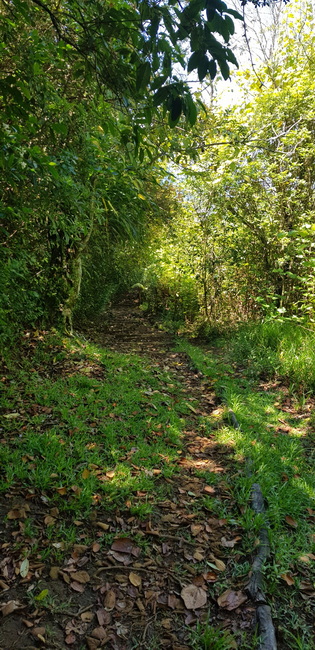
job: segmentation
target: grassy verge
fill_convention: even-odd
[[[302,396],[315,391],[315,332],[290,321],[267,321],[262,323],[248,324],[241,327],[234,333],[228,343],[229,358],[242,365],[246,371],[247,376],[255,377],[264,375],[268,377],[277,377],[283,380],[289,387],[292,392]]]
[[[252,482],[259,482],[268,505],[268,515],[272,553],[272,562],[266,567],[267,589],[272,603],[275,621],[288,647],[308,650],[313,647],[311,624],[315,593],[314,586],[314,541],[314,524],[315,468],[312,462],[313,446],[315,437],[308,403],[292,398],[287,387],[269,382],[261,385],[258,372],[261,367],[257,361],[255,373],[251,364],[242,356],[242,369],[228,363],[226,359],[236,358],[236,352],[241,350],[242,343],[240,333],[233,343],[221,341],[219,356],[212,350],[202,350],[185,342],[179,344],[180,350],[185,352],[196,366],[210,381],[225,405],[233,410],[241,427],[238,431],[229,424],[227,408],[216,416],[207,419],[207,427],[216,427],[218,442],[234,447],[235,471],[229,478],[231,490],[241,512],[240,523],[247,530],[258,530],[259,522],[248,506]],[[249,345],[250,335],[248,330],[243,347]],[[288,633],[287,629],[296,630],[296,634]],[[300,367],[298,358],[294,368]],[[250,477],[245,467],[250,469]]]

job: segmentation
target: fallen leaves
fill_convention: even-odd
[[[11,510],[7,513],[7,518],[10,520],[19,519],[23,519],[27,518],[30,508],[29,504],[26,503],[22,506],[16,506]]]
[[[206,485],[203,489],[204,492],[208,494],[212,494],[211,495],[215,494],[216,491],[215,488],[209,485]]]
[[[228,589],[220,595],[217,600],[218,605],[223,608],[229,611],[236,609],[246,602],[247,598],[246,594],[241,591],[233,591],[232,589]]]
[[[71,574],[72,579],[77,582],[83,584],[85,584],[90,581],[90,575],[85,571],[76,571]]]
[[[129,575],[129,580],[132,585],[136,587],[141,587],[142,583],[142,579],[141,576],[133,572],[130,572]]]
[[[106,595],[104,601],[104,607],[105,611],[110,611],[114,609],[116,602],[116,595],[114,590],[109,590]]]
[[[4,617],[9,615],[13,613],[14,611],[22,609],[25,607],[23,604],[16,600],[11,600],[7,602],[0,604],[0,610],[1,612]]]
[[[307,563],[307,564],[311,562],[313,560],[315,560],[315,555],[312,553],[306,553],[298,558],[300,562]]]
[[[104,523],[100,521],[97,521],[96,524],[96,526],[100,528],[105,531],[108,531],[109,529],[109,524]]]
[[[23,494],[15,492],[5,526],[15,534],[3,549],[10,549],[12,540],[16,540],[18,549],[12,561],[4,565],[0,587],[3,591],[2,598],[9,597],[4,591],[16,585],[15,600],[0,605],[3,617],[23,607],[18,598],[23,588],[33,594],[32,605],[36,614],[26,613],[24,633],[30,635],[33,629],[33,644],[44,643],[48,595],[60,594],[69,611],[57,621],[63,621],[64,647],[87,645],[90,650],[103,647],[125,648],[131,629],[147,636],[142,645],[157,632],[161,633],[159,645],[176,650],[187,650],[183,629],[203,619],[208,604],[223,622],[224,627],[245,626],[253,615],[248,604],[239,613],[229,615],[246,603],[242,574],[233,584],[231,573],[239,561],[242,565],[244,548],[238,553],[235,547],[241,540],[241,532],[237,525],[232,494],[221,477],[213,485],[204,485],[208,479],[200,471],[210,471],[209,483],[227,470],[225,459],[217,455],[226,453],[227,445],[218,445],[212,432],[198,434],[196,415],[200,406],[196,399],[195,408],[188,404],[187,429],[184,433],[187,443],[176,465],[179,474],[166,478],[158,465],[172,462],[171,456],[161,455],[146,468],[146,458],[140,458],[139,447],[129,447],[139,442],[123,439],[122,454],[134,478],[142,474],[153,480],[158,475],[160,484],[168,483],[168,498],[157,504],[158,517],[143,521],[134,514],[133,506],[153,501],[150,490],[138,482],[128,495],[127,508],[120,512],[114,508],[108,513],[102,508],[103,492],[94,494],[91,521],[84,521],[82,512],[50,508],[51,498],[62,496],[74,500],[80,492],[80,485],[87,489],[91,479],[96,477],[107,489],[110,481],[119,482],[119,469],[107,470],[100,461],[94,465],[86,460],[76,468],[76,485],[72,486],[56,466],[50,476],[52,489],[33,499],[30,491]],[[292,594],[299,593],[304,600],[313,598],[314,586],[306,578],[309,565],[314,558],[305,545],[288,573],[281,575],[282,584],[297,585]],[[35,514],[33,520],[40,539],[39,552],[50,550],[51,566],[38,567],[33,560],[30,540],[22,527],[28,528],[30,503]],[[156,413],[148,413],[146,424],[148,442],[167,439],[169,425],[159,423]],[[86,450],[96,450],[104,444],[97,436],[98,421],[86,420],[91,429],[91,440],[84,443]],[[76,545],[57,532],[64,524],[75,525]],[[213,494],[226,511],[226,519],[216,517],[211,507]],[[63,431],[61,445],[70,437],[73,444],[80,430],[73,426]],[[298,523],[288,515],[284,519],[287,526],[295,529]],[[24,455],[23,462],[38,463],[37,455]],[[108,417],[122,421],[126,415],[119,409],[120,416],[110,413]],[[222,576],[226,586],[232,587],[221,593]],[[215,410],[212,415],[222,417],[222,408]],[[214,393],[209,402],[214,405],[218,403]],[[314,517],[314,510],[307,509],[307,517]],[[132,457],[136,452],[137,464],[132,464]],[[114,411],[116,404],[112,403],[109,408]],[[196,507],[205,503],[208,507]],[[213,600],[215,592],[217,605]],[[149,395],[155,392],[150,388]]]
[[[29,561],[27,558],[23,560],[20,565],[20,574],[22,578],[24,578],[28,575],[29,569]]]
[[[289,574],[287,573],[281,574],[281,579],[285,581],[288,586],[293,586],[295,582],[293,577]]]
[[[287,524],[291,527],[295,529],[298,527],[298,523],[290,516],[288,515],[284,517]]]
[[[204,589],[193,584],[190,584],[182,589],[181,596],[184,601],[186,609],[190,610],[194,610],[205,606],[207,602],[207,595]]]
[[[51,566],[49,574],[51,579],[53,580],[57,580],[59,575],[60,570],[59,567],[55,566]]]
[[[234,547],[237,543],[237,542],[241,540],[241,536],[237,536],[233,539],[231,540],[227,540],[224,536],[221,539],[221,545],[226,548],[234,548]]]

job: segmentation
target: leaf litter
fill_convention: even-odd
[[[131,512],[129,502],[120,510],[106,512],[100,504],[95,519],[77,519],[68,511],[60,512],[56,506],[50,507],[52,496],[18,486],[11,488],[0,502],[3,517],[2,556],[0,563],[0,606],[6,650],[11,642],[17,650],[31,646],[32,639],[46,647],[75,649],[85,646],[91,650],[104,647],[124,650],[136,642],[139,647],[148,647],[153,636],[158,635],[160,647],[175,650],[187,650],[190,646],[190,629],[210,616],[211,624],[222,625],[236,634],[253,627],[254,611],[245,593],[248,576],[233,578],[232,564],[244,561],[244,553],[241,549],[244,533],[232,517],[226,517],[226,513],[235,513],[235,504],[222,478],[229,467],[231,449],[216,443],[214,435],[205,434],[196,419],[216,409],[218,402],[207,382],[192,372],[185,356],[170,351],[172,342],[165,333],[157,333],[142,322],[139,327],[138,317],[128,320],[131,330],[137,328],[137,343],[150,358],[156,373],[169,372],[169,388],[161,381],[161,393],[168,395],[175,381],[181,381],[187,409],[185,416],[185,447],[178,456],[176,472],[165,479],[159,468],[151,473],[158,486],[166,486],[167,497],[156,502],[152,514],[139,518]],[[105,377],[101,364],[90,364],[86,369],[82,360],[66,358],[54,364],[54,372],[70,376],[80,368],[84,374],[99,379]],[[52,532],[60,526],[76,528],[76,542],[53,541]],[[98,468],[81,468],[81,477],[87,482],[95,471],[107,481],[115,480],[116,470],[104,472]],[[121,353],[130,352],[128,336],[116,339],[113,335],[110,345]],[[304,599],[312,598],[312,583],[302,579],[299,587]],[[108,347],[108,332],[93,332],[91,336],[100,338]],[[223,516],[210,509],[207,499],[216,499],[216,508],[224,512]],[[68,497],[68,489],[60,484],[55,488],[60,497]],[[214,485],[208,485],[203,474],[209,472],[217,478]],[[147,490],[139,490],[137,498],[145,503],[148,497]],[[160,429],[157,421],[151,435],[159,437]],[[306,554],[300,558],[301,566],[313,558]],[[150,417],[156,417],[150,401],[144,407],[150,410]],[[288,574],[282,578],[289,586],[294,579]],[[141,328],[145,328],[145,347],[141,339]],[[116,417],[113,404],[109,417]],[[287,524],[293,528],[295,524],[286,517]],[[143,397],[151,400],[153,391]],[[19,408],[19,419],[23,417],[23,409]],[[34,458],[27,458],[26,463],[34,463]],[[142,469],[135,464],[134,473]]]

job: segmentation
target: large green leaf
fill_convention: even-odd
[[[145,88],[149,85],[151,73],[151,67],[150,63],[147,61],[145,62],[140,64],[137,69],[136,80],[136,86],[137,90],[141,90]]]
[[[191,56],[188,62],[187,68],[188,72],[190,72],[198,67],[201,63],[204,56],[205,55],[203,51],[195,51]]]
[[[202,81],[204,79],[208,72],[209,61],[208,57],[204,54],[203,54],[198,65],[198,75],[199,81]]]

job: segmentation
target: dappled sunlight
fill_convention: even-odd
[[[242,380],[241,385],[237,377],[225,376],[224,382],[217,381],[218,389],[222,391],[222,398],[235,414],[240,427],[235,429],[222,423],[221,427],[215,430],[216,440],[224,445],[231,445],[235,459],[243,461],[243,474],[238,475],[238,489],[242,498],[249,499],[252,482],[259,482],[268,505],[268,517],[271,529],[273,548],[276,563],[280,563],[283,569],[293,562],[304,552],[306,547],[305,536],[310,529],[310,514],[313,503],[315,484],[314,468],[308,465],[304,452],[303,444],[309,434],[309,417],[293,417],[291,408],[288,412],[281,410],[281,385],[269,386],[267,391],[259,392],[253,382]],[[278,543],[279,535],[290,540],[286,545]],[[194,349],[190,345],[189,352],[194,360]],[[196,350],[196,358],[199,362],[200,351]],[[218,375],[223,372],[218,363]],[[290,530],[290,526],[294,527],[294,536]],[[216,374],[215,368],[213,374],[209,376],[214,378]],[[304,412],[307,416],[307,407],[303,407]],[[209,366],[213,368],[211,361]]]

